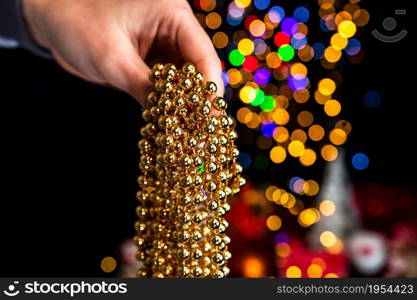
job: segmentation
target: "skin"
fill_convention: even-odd
[[[220,61],[209,38],[196,19],[188,3],[184,0],[23,0],[23,11],[29,28],[35,40],[42,46],[50,50],[59,65],[67,71],[88,81],[117,88],[128,93],[142,104],[147,91],[151,85],[148,76],[150,68],[156,62],[173,62],[179,64],[185,61],[195,64],[198,70],[204,74],[206,80],[215,82],[218,87],[218,95],[223,95],[223,86]]]

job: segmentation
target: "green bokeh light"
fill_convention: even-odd
[[[294,57],[295,53],[294,48],[290,45],[282,45],[278,50],[278,55],[282,61],[289,61]]]
[[[245,59],[245,56],[240,53],[237,49],[235,49],[230,52],[228,57],[230,62],[233,66],[241,66],[243,63]]]
[[[264,102],[265,98],[265,94],[263,90],[258,88],[256,90],[256,96],[254,100],[250,103],[253,106],[258,106],[262,104]]]
[[[268,112],[272,111],[275,107],[276,105],[275,98],[271,96],[268,95],[267,97],[266,95],[264,100],[260,105],[261,109],[264,111]]]

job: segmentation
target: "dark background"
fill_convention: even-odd
[[[117,255],[118,245],[134,234],[136,180],[139,154],[136,145],[141,124],[140,107],[134,100],[120,92],[89,84],[66,73],[53,62],[38,58],[22,50],[4,50],[0,51],[1,174],[0,199],[0,276],[106,276],[99,267],[102,257]],[[414,144],[417,118],[414,108],[416,84],[413,72],[416,54],[412,41],[414,37],[410,24],[412,13],[409,2],[360,1],[360,5],[370,12],[371,20],[359,37],[364,51],[364,59],[361,64],[344,66],[342,91],[345,117],[352,123],[354,129],[345,148],[348,157],[357,152],[366,152],[371,160],[370,167],[364,172],[350,172],[355,184],[378,182],[387,186],[401,186],[415,191],[417,156]],[[406,16],[397,16],[397,32],[403,28],[410,31],[405,39],[395,44],[385,44],[375,39],[370,33],[373,28],[386,33],[382,27],[383,18],[394,15],[395,8],[409,9]],[[370,90],[377,90],[382,96],[382,103],[378,108],[370,109],[363,104],[363,94]]]

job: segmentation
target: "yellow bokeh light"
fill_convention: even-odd
[[[319,90],[316,90],[314,94],[314,99],[315,99],[317,103],[321,104],[325,104],[325,102],[331,99],[331,95],[325,95],[321,94]]]
[[[323,231],[320,236],[320,240],[321,244],[325,247],[331,247],[336,244],[337,239],[336,235],[333,232],[329,231]]]
[[[239,92],[239,96],[242,102],[245,103],[250,103],[255,100],[257,94],[255,89],[252,87],[248,85],[246,85],[242,87]]]
[[[272,215],[268,217],[266,221],[266,225],[269,230],[274,231],[278,230],[281,227],[282,223],[280,216]]]
[[[309,196],[314,196],[318,194],[320,187],[319,189],[319,184],[314,180],[306,180],[303,189],[304,193],[308,195]]]
[[[339,278],[339,276],[337,274],[333,273],[329,273],[324,276],[326,278]]]
[[[345,143],[347,139],[347,135],[345,131],[341,129],[335,128],[337,129],[334,129],[330,132],[329,137],[330,141],[335,145],[341,145]]]
[[[252,119],[252,112],[249,108],[245,107],[241,107],[237,112],[237,117],[238,121],[244,124],[245,124],[249,123]]]
[[[278,243],[275,247],[275,251],[276,255],[282,258],[288,257],[290,255],[291,251],[291,247],[286,243]]]
[[[284,125],[288,123],[290,119],[289,113],[284,109],[280,108],[278,108],[274,110],[272,114],[272,117],[275,123],[279,125]]]
[[[323,273],[323,271],[320,265],[315,264],[311,264],[307,269],[307,273],[308,277],[313,278],[321,278]]]
[[[242,75],[240,71],[236,69],[232,68],[233,69],[229,69],[227,72],[229,79],[229,84],[232,86],[237,85],[241,83],[243,78],[242,79]]]
[[[282,163],[286,158],[286,151],[284,147],[280,146],[276,146],[272,148],[270,152],[270,158],[272,161],[273,162],[277,164]]]
[[[335,33],[331,38],[331,43],[332,47],[338,50],[342,50],[346,47],[348,43],[348,39],[344,37],[338,33]]]
[[[205,19],[205,20],[207,27],[211,29],[215,29],[219,28],[222,22],[222,18],[221,17],[218,13],[212,12],[208,14],[207,15]]]
[[[277,188],[272,194],[272,201],[278,204],[280,204],[280,200],[282,195],[282,190]]]
[[[323,272],[327,267],[327,265],[324,259],[320,257],[316,257],[312,259],[311,263],[314,264],[318,265],[322,268]]]
[[[349,122],[345,120],[341,120],[336,123],[335,128],[338,128],[343,130],[347,133],[345,134],[350,134],[351,130],[352,130],[352,126],[351,126],[350,122]]]
[[[103,272],[109,273],[113,272],[116,268],[117,267],[117,263],[115,259],[112,257],[106,257],[101,260],[100,266]]]
[[[310,127],[308,131],[308,134],[311,140],[316,141],[320,141],[324,136],[325,132],[323,127],[317,124],[315,124]]]
[[[255,47],[253,41],[247,38],[244,38],[240,40],[238,44],[238,49],[243,55],[247,56],[253,53]]]
[[[301,129],[295,129],[291,134],[291,140],[294,141],[302,141],[300,142],[305,143],[307,139],[307,134]]]
[[[249,30],[252,35],[256,37],[260,37],[261,36],[265,33],[266,29],[265,23],[260,20],[256,19],[257,20],[252,21],[249,26]]]
[[[330,46],[325,49],[324,56],[327,61],[331,63],[335,63],[335,62],[339,61],[342,55],[342,52],[338,49],[335,48],[331,46]]]
[[[279,126],[275,129],[273,137],[278,143],[283,143],[289,139],[289,133],[287,128],[282,126]]]
[[[328,252],[335,255],[340,254],[343,250],[344,246],[342,241],[338,238],[336,238],[336,242],[331,246],[326,248],[327,252]]]
[[[321,155],[324,160],[329,161],[333,161],[337,158],[338,154],[338,151],[336,147],[332,145],[328,144],[324,146],[323,146],[321,150]]]
[[[349,20],[345,20],[341,22],[340,22],[337,28],[339,34],[344,37],[346,38],[350,38],[355,35],[356,31],[356,24]]]
[[[286,273],[286,277],[289,278],[301,278],[302,274],[301,269],[299,267],[295,266],[291,266],[287,269]]]
[[[303,153],[299,158],[300,162],[303,166],[310,166],[314,164],[317,158],[316,152],[314,150],[310,149],[305,149]]]
[[[325,78],[321,80],[320,81],[318,84],[318,89],[321,94],[327,96],[333,94],[336,88],[336,84],[335,83],[332,79],[329,78]]]
[[[245,8],[249,6],[251,4],[252,0],[234,0],[234,1],[237,7],[238,6],[240,8]]]
[[[295,157],[299,157],[303,152],[305,148],[303,143],[300,141],[292,141],[288,146],[288,151],[291,156]]]
[[[334,214],[336,210],[336,206],[333,201],[327,200],[325,200],[321,202],[319,208],[322,215],[326,216],[330,216]]]
[[[324,110],[327,115],[332,117],[336,116],[340,113],[341,109],[341,105],[339,101],[332,99],[333,100],[328,100],[324,105]]]
[[[290,74],[294,76],[294,75],[298,75],[307,76],[308,71],[306,66],[304,64],[300,63],[295,63],[291,66],[290,70]]]
[[[295,91],[293,95],[294,99],[297,103],[304,103],[308,101],[310,97],[310,94],[308,90],[306,89],[302,89],[304,90],[296,91]]]
[[[265,194],[266,198],[270,201],[273,201],[273,193],[277,190],[279,189],[275,186],[270,186],[265,190]]]
[[[298,217],[298,221],[300,225],[304,227],[308,227],[312,225],[318,221],[319,220],[319,216],[314,209],[310,208],[301,211]]]
[[[246,124],[247,127],[253,129],[254,129],[260,126],[261,120],[259,115],[255,113],[252,113],[252,118],[250,122]]]
[[[298,122],[300,126],[304,127],[308,127],[309,126],[313,123],[314,119],[313,115],[311,112],[307,111],[302,111],[298,114],[297,118],[297,122]]]
[[[277,53],[278,52],[270,52],[266,57],[266,62],[269,67],[274,69],[275,68],[279,67],[281,65],[282,61],[279,57]]]
[[[265,270],[265,266],[263,262],[259,257],[255,256],[248,256],[250,257],[246,257],[243,261],[243,276],[247,278],[259,278],[264,276]]]
[[[212,40],[212,41],[215,47],[219,49],[223,49],[224,48],[228,45],[229,39],[226,33],[222,32],[217,32],[213,35]]]

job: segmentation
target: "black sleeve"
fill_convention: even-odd
[[[31,36],[26,25],[23,15],[21,3],[21,0],[0,0],[0,37],[16,41],[20,46],[42,57],[47,58],[52,58],[51,53],[37,44]]]

